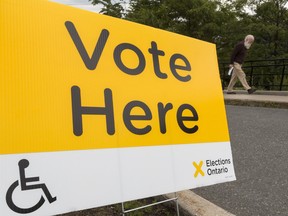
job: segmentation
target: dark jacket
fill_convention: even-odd
[[[244,41],[242,41],[238,43],[235,47],[232,53],[230,61],[230,64],[233,64],[233,62],[236,62],[240,64],[243,64],[244,60],[247,50],[247,49],[244,45]]]

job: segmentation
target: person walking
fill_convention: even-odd
[[[229,63],[229,68],[233,67],[233,71],[229,84],[227,88],[227,94],[236,94],[236,92],[232,90],[237,81],[238,78],[244,88],[250,94],[255,93],[256,89],[249,86],[246,79],[246,75],[242,69],[242,65],[244,61],[245,56],[248,49],[250,48],[254,41],[254,36],[252,35],[247,35],[244,40],[239,42],[235,47],[231,55],[230,64]]]

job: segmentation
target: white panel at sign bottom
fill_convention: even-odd
[[[45,200],[38,209],[25,215],[54,215],[59,213],[91,208],[142,198],[154,196],[170,192],[174,192],[197,187],[235,180],[231,151],[229,142],[219,142],[215,143],[174,145],[147,147],[123,148],[57,152],[43,153],[0,155],[0,172],[7,175],[0,175],[0,205],[0,216],[19,215],[8,206],[8,201],[20,209],[28,209],[36,205],[42,196]],[[18,162],[24,159],[30,163],[24,170],[25,176],[20,177]],[[36,189],[21,190],[21,181],[25,178],[27,186],[36,185]],[[56,201],[49,203],[47,196],[48,192]],[[44,192],[44,185],[49,191]],[[18,185],[14,184],[18,179]],[[7,193],[9,189],[11,193]]]

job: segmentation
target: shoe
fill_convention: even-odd
[[[252,88],[247,90],[248,92],[248,94],[253,94],[257,89]]]
[[[232,91],[227,91],[227,94],[236,94],[236,92]]]

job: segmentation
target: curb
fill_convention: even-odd
[[[179,206],[186,212],[190,215],[197,216],[234,216],[236,215],[230,213],[214,204],[203,198],[199,196],[190,190],[184,190],[186,191],[177,192],[178,202]],[[172,194],[167,194],[163,196],[167,198],[172,198],[176,196],[173,192]]]
[[[225,104],[226,105],[250,106],[254,107],[258,107],[277,108],[288,109],[288,91],[257,91],[251,95],[247,94],[247,91],[241,90],[235,90],[236,94],[234,95],[229,94],[228,96],[226,89],[225,91],[224,89],[223,93]]]
[[[288,109],[288,103],[282,102],[263,101],[248,100],[226,99],[225,100],[225,105],[231,105],[244,106],[259,107],[276,108]]]
[[[274,96],[272,95],[277,96],[288,96],[288,91],[271,91],[258,90],[252,94],[255,95],[267,95]],[[238,94],[242,94],[247,95],[247,91],[245,90],[234,90],[234,92],[236,92]],[[227,92],[227,90],[223,90],[223,94],[226,94]]]

